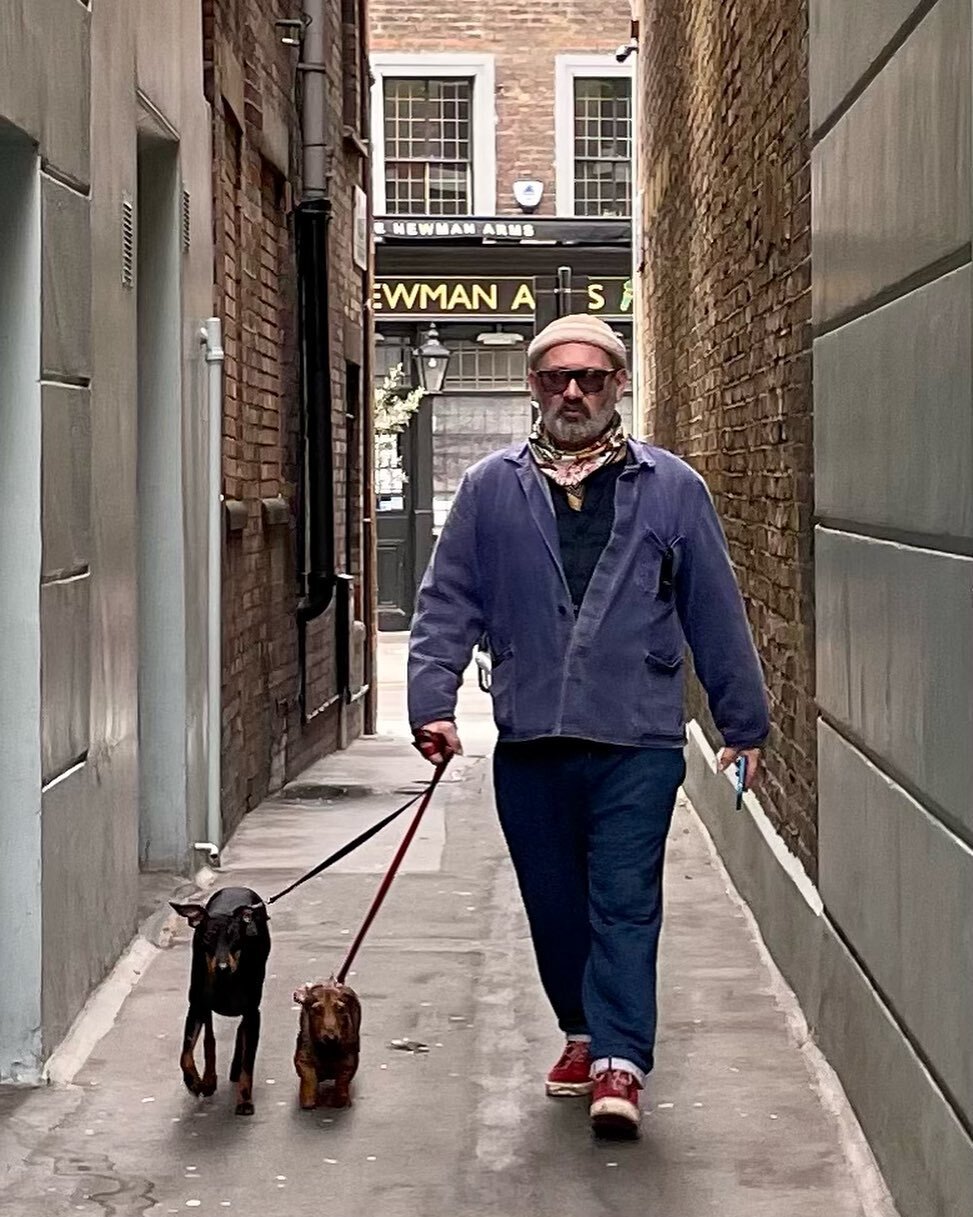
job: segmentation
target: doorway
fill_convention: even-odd
[[[186,808],[185,711],[186,704],[183,493],[182,488],[180,236],[178,143],[149,134],[138,135],[136,275],[138,391],[138,460],[137,465],[138,549],[140,814],[139,821],[139,858],[142,869],[182,869],[189,851]]]
[[[376,545],[378,600],[378,629],[384,631],[402,631],[410,628],[418,586],[432,552],[434,519],[433,498],[433,395],[426,395],[402,432],[375,436],[375,487],[377,522]],[[398,367],[402,370],[402,392],[414,387],[412,377],[415,336],[411,333],[385,333],[375,347],[375,375],[378,386]]]

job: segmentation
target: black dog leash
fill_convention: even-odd
[[[438,765],[433,778],[423,789],[381,820],[366,830],[288,886],[267,900],[265,905],[271,905],[339,861],[369,840],[421,799],[425,800],[415,820],[415,826],[407,833],[406,847],[434,791],[451,756],[445,740],[441,735],[418,729],[412,746],[426,757],[429,750],[438,750],[445,758],[442,764]],[[392,875],[401,859],[398,855],[391,870]],[[355,944],[356,950],[361,938]]]
[[[421,799],[428,791],[428,787],[412,797],[401,806],[367,829],[350,842],[343,846],[319,864],[265,902],[269,906],[336,863],[365,843]]]

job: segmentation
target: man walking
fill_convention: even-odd
[[[465,473],[421,586],[410,640],[408,713],[420,750],[434,764],[462,750],[455,723],[456,693],[476,642],[486,635],[492,659],[492,700],[498,738],[493,767],[498,811],[525,905],[542,982],[567,1041],[546,1080],[549,1095],[591,1094],[590,1116],[596,1131],[635,1134],[639,1125],[639,1093],[653,1064],[656,1023],[656,960],[661,921],[664,847],[684,763],[683,660],[687,642],[724,744],[721,768],[745,755],[747,788],[758,778],[769,715],[761,671],[715,509],[703,480],[675,455],[626,437],[616,406],[627,384],[626,350],[611,328],[593,316],[560,317],[535,337],[528,348],[529,384],[541,414],[529,440],[488,456]]]

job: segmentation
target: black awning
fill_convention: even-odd
[[[565,245],[630,246],[632,233],[631,220],[623,218],[504,217],[406,217],[376,217],[372,228],[378,244],[415,244],[426,243],[460,245],[533,245],[540,244]]]

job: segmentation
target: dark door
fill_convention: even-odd
[[[418,586],[431,554],[433,541],[432,400],[427,395],[404,432],[379,440],[376,450],[378,627],[382,630],[409,630]]]

